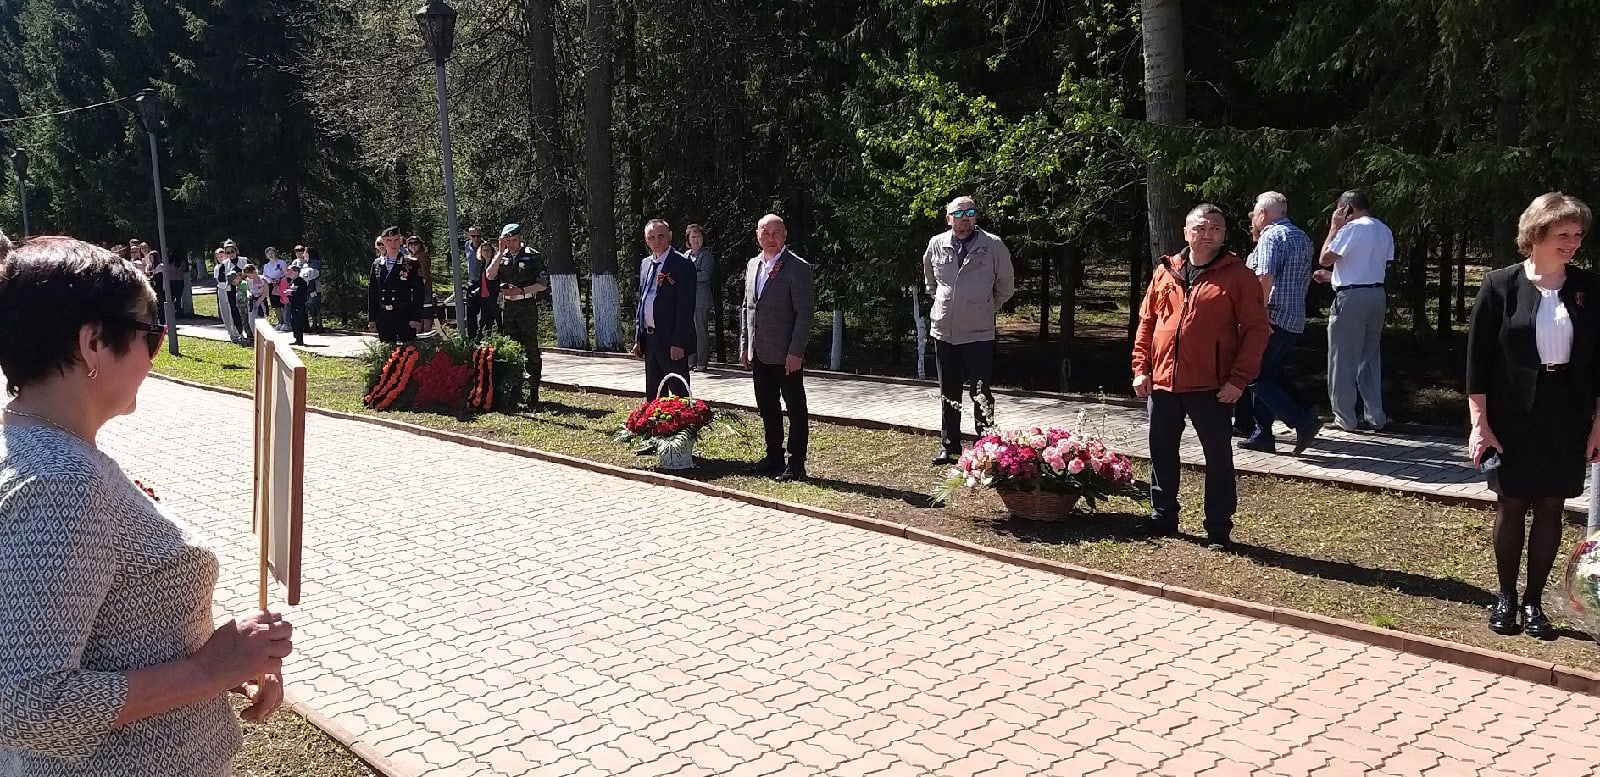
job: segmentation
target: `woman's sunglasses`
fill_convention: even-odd
[[[154,324],[136,320],[128,320],[122,323],[130,330],[144,332],[145,342],[148,347],[150,359],[154,359],[159,351],[168,331],[167,325]]]

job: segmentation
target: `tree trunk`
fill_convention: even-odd
[[[528,0],[526,8],[530,48],[530,100],[537,165],[537,187],[543,198],[539,223],[544,255],[550,273],[552,302],[558,345],[571,348],[588,348],[588,340],[572,248],[570,207],[563,174],[566,165],[565,148],[560,127],[555,42],[555,0]]]
[[[617,259],[613,152],[611,140],[613,95],[615,20],[613,0],[588,0],[585,34],[586,60],[585,96],[586,209],[589,231],[589,264],[591,272],[591,301],[597,351],[617,351],[622,349],[622,333],[620,319],[620,297],[617,286]]]
[[[832,322],[832,336],[830,352],[830,370],[839,371],[842,366],[842,354],[844,343],[845,318],[843,308],[835,307],[833,311]]]
[[[1052,261],[1047,251],[1040,251],[1039,275],[1040,291],[1040,312],[1038,340],[1047,341],[1050,335],[1051,290],[1052,276]]]
[[[1075,332],[1076,298],[1080,271],[1076,249],[1070,245],[1062,245],[1060,251],[1056,269],[1062,291],[1058,326],[1060,342],[1060,359],[1059,388],[1063,391],[1070,391],[1072,387],[1072,367]]]
[[[1184,52],[1180,0],[1140,0],[1145,84],[1146,120],[1155,125],[1177,126],[1185,122],[1186,106]],[[1175,178],[1159,164],[1151,162],[1147,164],[1147,183],[1146,194],[1150,258],[1155,259],[1174,252],[1181,243],[1183,194]]]
[[[1464,227],[1455,257],[1455,320],[1465,323],[1467,319],[1466,281],[1468,258],[1468,235]]]
[[[1420,335],[1428,330],[1426,306],[1427,261],[1429,250],[1429,232],[1425,226],[1417,229],[1414,239],[1408,269],[1408,294],[1412,323],[1412,333]]]
[[[1436,334],[1442,339],[1448,338],[1453,332],[1453,318],[1452,299],[1453,293],[1452,270],[1454,263],[1454,251],[1458,237],[1453,227],[1445,226],[1442,232],[1439,247],[1438,260],[1439,280],[1437,288],[1436,323]]]
[[[1522,130],[1522,99],[1510,46],[1498,46],[1501,60],[1495,107],[1495,141],[1504,148],[1519,144]],[[1504,181],[1500,181],[1497,186],[1500,190],[1498,200],[1500,204],[1492,221],[1492,269],[1515,264],[1519,258],[1516,243],[1516,213],[1521,212],[1517,194],[1508,192]]]
[[[909,294],[914,326],[916,375],[918,379],[926,378],[926,363],[927,330],[926,323],[921,310],[917,285],[907,286]]]

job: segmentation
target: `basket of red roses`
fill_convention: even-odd
[[[642,443],[653,448],[660,457],[659,468],[666,470],[680,470],[694,468],[693,447],[700,433],[713,420],[713,412],[705,401],[693,398],[661,393],[658,398],[644,403],[629,414],[624,428],[617,436],[617,440],[632,444]],[[679,375],[671,374],[664,378],[658,390],[658,395],[669,380],[676,379],[688,389],[687,381]]]

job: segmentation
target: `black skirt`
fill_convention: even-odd
[[[1501,467],[1488,473],[1488,487],[1498,495],[1519,498],[1555,497],[1574,498],[1583,492],[1586,471],[1585,450],[1591,419],[1590,414],[1579,412],[1578,408],[1593,408],[1593,399],[1582,403],[1574,394],[1570,376],[1564,371],[1539,373],[1532,409],[1492,407],[1490,426],[1503,447]]]

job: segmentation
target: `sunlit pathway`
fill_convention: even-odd
[[[1600,700],[1234,615],[1207,610],[753,506],[315,415],[309,419],[306,598],[296,614],[298,655],[286,667],[293,692],[413,775],[1049,774],[1306,774],[1330,765],[1333,773],[1432,774],[1589,774],[1594,764],[1588,741]],[[151,379],[137,415],[112,422],[102,445],[211,537],[225,564],[218,609],[244,612],[254,603],[249,511],[249,418],[247,401]]]

